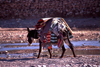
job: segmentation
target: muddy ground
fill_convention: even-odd
[[[61,59],[58,57],[61,55],[52,55],[54,56],[50,59],[48,54],[43,53],[45,54],[40,56],[42,57],[39,59],[35,58],[38,56],[36,55],[32,56],[34,57],[20,58],[0,58],[0,67],[100,67],[100,55],[76,55],[78,56],[74,58],[72,55],[63,55],[65,56]],[[9,20],[0,20],[0,41],[1,45],[3,43],[28,43],[27,40],[27,32],[26,27],[31,27],[32,30],[33,28],[36,23],[38,19],[34,20],[29,20],[23,19],[25,20],[19,19],[11,19]],[[70,18],[72,19],[66,19],[69,25],[73,31],[73,36],[75,36],[71,39],[69,40],[73,41],[86,40],[84,41],[91,40],[98,40],[96,41],[100,42],[100,18],[80,18],[76,19]],[[38,53],[38,50],[22,50],[18,51],[12,51],[8,53],[11,53]],[[75,49],[80,48],[100,48],[100,47],[94,46],[83,46],[81,47],[75,47]],[[59,49],[54,49],[53,51],[58,53]],[[34,25],[33,24],[32,26],[33,22],[35,22]],[[38,43],[38,40],[37,41]]]

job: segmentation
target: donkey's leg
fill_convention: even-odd
[[[41,44],[42,43],[39,38],[39,53],[37,58],[41,57],[40,56],[41,50],[42,45],[41,47]]]
[[[66,38],[65,42],[70,48],[72,51],[74,57],[76,57],[74,50],[73,45],[68,38],[67,40]]]
[[[63,43],[62,50],[62,55],[59,57],[62,58],[64,54],[66,49],[65,48]]]
[[[48,49],[49,55],[50,53],[50,59],[52,56],[51,49]]]

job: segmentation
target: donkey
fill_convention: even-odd
[[[27,28],[28,33],[27,36],[29,44],[31,44],[33,41],[33,39],[39,39],[39,53],[37,58],[41,57],[40,56],[42,45],[41,46],[42,43],[39,37],[38,38],[39,33],[37,32],[40,30],[29,30],[29,28]],[[73,47],[73,45],[70,41],[68,37],[68,34],[63,33],[63,36],[66,36],[67,34],[67,38],[63,39],[65,43],[69,46],[72,51],[74,57],[76,57]],[[63,43],[62,48],[62,55],[59,57],[62,58],[64,54],[66,49],[65,48]],[[50,53],[50,59],[52,56],[51,49],[48,49],[49,55]],[[66,31],[67,33],[69,32],[67,31]]]

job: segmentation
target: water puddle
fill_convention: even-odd
[[[0,54],[0,57],[5,58],[22,58],[33,57],[33,53],[24,53],[20,54],[6,54],[8,55],[4,54]]]
[[[39,43],[32,43],[32,46],[28,46],[27,47],[28,43],[11,43],[13,44],[9,43],[7,44],[0,44],[0,52],[5,51],[19,50],[33,49],[39,49],[39,45],[38,47]],[[100,48],[90,48],[88,49],[85,48],[81,49],[75,49],[75,53],[78,55],[100,55]],[[72,41],[73,45],[76,46],[84,46],[82,45],[87,46],[100,46],[100,42],[98,41]],[[8,58],[17,58],[30,57],[34,56],[34,53],[23,53],[19,54],[0,54],[0,57],[6,58],[10,57]],[[7,45],[12,46],[16,45],[14,46],[21,45],[25,45],[25,47],[6,47],[4,46],[8,46]],[[73,55],[70,53],[73,53],[69,50],[71,49],[67,50],[66,55]],[[53,46],[54,49],[58,49],[58,47],[57,46]],[[70,48],[65,44],[64,44],[65,48]],[[49,51],[44,51],[44,53],[47,52]],[[59,55],[59,52],[58,53]],[[61,55],[61,52],[60,53]]]
[[[39,49],[39,45],[38,47],[39,43],[32,43],[32,46],[28,46],[28,43],[11,43],[13,44],[10,43],[8,44],[0,44],[0,51],[4,51],[15,50],[19,50],[32,49]],[[91,46],[100,46],[100,42],[98,41],[72,41],[72,44],[75,46],[84,46],[82,45],[86,46],[90,45]],[[21,46],[26,45],[25,47],[21,47],[13,48],[4,48],[6,47],[3,47],[9,45],[10,46],[15,45],[13,46],[19,45],[23,45]],[[69,48],[65,43],[64,44],[65,48]],[[53,48],[58,48],[58,47],[53,45]]]
[[[0,51],[7,51],[16,50],[20,50],[33,49],[39,49],[39,46],[26,46],[28,47],[23,47],[11,48],[1,48]]]
[[[76,46],[82,46],[84,43],[84,46],[89,46],[87,45],[94,46],[100,46],[100,41],[72,41],[73,45]]]

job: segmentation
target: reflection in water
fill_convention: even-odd
[[[39,43],[32,43],[32,46],[28,46],[27,47],[28,43],[14,43],[12,44],[0,44],[0,51],[5,51],[18,50],[32,49],[39,49],[39,45],[38,47]],[[85,49],[75,49],[75,53],[78,55],[100,55],[100,49],[98,48],[93,49],[93,48],[88,49],[84,48]],[[19,54],[0,54],[0,57],[7,58],[19,58],[30,57],[34,56],[34,53],[23,53]],[[85,46],[89,45],[94,46],[100,46],[100,45],[99,41],[72,41],[73,45],[76,46],[80,46],[84,45]],[[7,48],[3,47],[9,45],[10,46],[15,45],[27,45],[24,47],[17,47],[15,48],[16,47],[12,48],[11,47]],[[67,49],[65,56],[66,55],[72,55],[70,49]],[[55,49],[59,48],[57,46],[53,46],[54,50]],[[63,45],[67,48],[70,48],[65,44]],[[60,54],[62,53],[57,52]],[[46,50],[45,52],[47,52]]]
[[[32,49],[39,49],[39,45],[38,47],[39,43],[32,43],[32,46],[28,46],[27,47],[28,43],[15,43],[11,44],[0,44],[0,48],[1,46],[0,51],[4,51],[8,50],[6,51],[13,50],[19,50]],[[100,45],[99,41],[72,41],[73,45],[76,46],[84,46],[82,45],[86,46],[88,45],[95,46],[100,46]],[[3,48],[3,47],[8,45],[10,46],[15,45],[26,45],[26,47],[22,47],[12,48]],[[65,48],[69,48],[65,43],[64,44]],[[59,48],[57,46],[53,46],[53,48]],[[36,45],[37,45],[37,46],[36,47]]]
[[[4,54],[0,54],[0,57],[7,58],[19,58],[32,57],[33,55],[33,53],[23,53],[21,54],[6,54],[8,55]]]
[[[38,53],[39,52],[34,52],[36,53],[23,53],[11,54],[7,53],[9,54],[0,54],[0,58],[17,58],[15,59],[20,58],[24,58],[33,57],[33,56],[37,57]],[[75,49],[76,56],[77,55],[100,55],[100,49],[96,49],[90,50],[92,49],[82,49],[84,50],[80,49],[82,50],[78,49],[80,50],[76,49],[78,50]],[[66,51],[64,55],[68,56],[72,55],[72,51],[70,49],[66,49]],[[60,56],[62,52],[60,51],[62,50],[57,50],[59,51],[53,51],[52,53],[53,55],[57,55]],[[47,55],[48,53],[48,51],[44,51],[41,53],[41,57],[43,55]]]
[[[39,49],[39,46],[26,46],[28,47],[23,47],[11,48],[1,48],[0,51],[8,51],[15,50],[19,50],[32,49]]]

